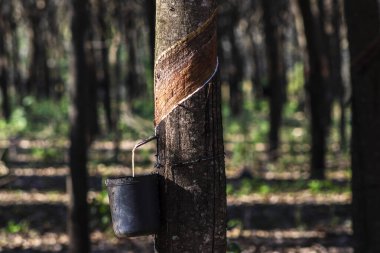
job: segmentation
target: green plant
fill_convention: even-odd
[[[29,225],[30,224],[26,221],[24,221],[18,222],[18,223],[12,220],[9,220],[5,228],[6,232],[13,234],[18,233],[20,233],[28,231]]]
[[[57,149],[58,148],[32,148],[32,156],[39,160],[46,162],[56,161],[60,159],[62,160],[63,159],[62,152]]]
[[[271,191],[271,189],[269,185],[260,185],[258,192],[261,194],[266,195],[270,193]]]
[[[270,182],[263,179],[243,179],[240,184],[235,187],[231,185],[227,185],[227,194],[232,195],[241,196],[250,194],[255,193],[263,195],[267,195],[272,193],[289,192],[294,192],[307,190],[314,194],[325,193],[346,193],[350,192],[349,182],[345,184],[326,180],[313,180],[309,181],[305,180],[285,181]]]
[[[237,219],[230,219],[232,220],[228,220],[227,225],[227,230],[232,230],[230,229],[238,228],[242,229],[243,227],[243,222],[241,220]]]
[[[102,191],[97,194],[97,196],[90,201],[90,205],[91,221],[91,227],[94,228],[104,231],[110,228],[111,221],[111,217],[109,205],[107,201],[108,197],[108,193],[106,189],[102,189]]]
[[[235,190],[232,184],[228,183],[227,183],[226,187],[226,191],[227,195],[232,195],[233,194]]]
[[[228,242],[227,247],[227,251],[225,252],[230,253],[241,253],[242,251],[239,244],[236,242]]]

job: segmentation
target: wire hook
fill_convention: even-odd
[[[140,147],[150,142],[155,139],[157,139],[157,135],[153,135],[155,136],[152,136],[137,143],[132,150],[132,176],[135,177],[135,173],[134,156],[135,150]]]

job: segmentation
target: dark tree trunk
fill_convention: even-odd
[[[280,28],[281,27],[280,20],[280,9],[281,1],[277,0],[263,0],[262,3],[264,13],[263,18],[264,16],[265,37],[267,53],[269,89],[270,121],[269,144],[271,157],[276,159],[279,145],[279,137],[282,120],[282,113],[285,100],[286,87],[285,72],[283,53],[283,46]]]
[[[226,201],[223,140],[221,114],[221,101],[219,80],[214,76],[207,86],[198,85],[203,87],[175,108],[162,120],[157,105],[164,98],[156,96],[156,127],[158,138],[158,161],[161,166],[159,170],[160,176],[161,216],[161,228],[156,238],[155,247],[156,251],[161,253],[182,252],[226,252]],[[163,0],[157,4],[156,43],[155,96],[159,90],[170,93],[170,84],[160,81],[161,76],[157,74],[164,65],[160,59],[171,54],[163,52],[177,43],[184,45],[186,53],[204,45],[208,46],[209,52],[202,54],[202,60],[211,59],[216,65],[216,39],[210,39],[207,43],[185,43],[182,39],[205,24],[206,20],[210,21],[216,7],[216,0],[197,1]],[[181,69],[173,73],[178,73],[187,80],[188,74],[194,79],[216,67],[205,65],[200,71],[188,73],[189,69]],[[200,62],[188,58],[179,53],[168,57],[175,61],[188,60],[189,66],[199,66]],[[206,42],[211,34],[202,32],[197,38]],[[209,26],[214,38],[216,30],[216,24],[212,21]],[[177,95],[165,93],[169,97]],[[194,57],[198,59],[196,52]],[[208,53],[214,57],[207,56]]]
[[[30,20],[32,34],[31,45],[30,52],[31,50],[31,54],[29,69],[28,68],[27,90],[28,95],[35,93],[35,88],[38,82],[38,76],[40,76],[40,71],[38,57],[40,53],[40,49],[39,45],[38,36],[37,37],[38,31],[37,27],[38,25],[38,20],[36,20],[32,17]]]
[[[380,14],[378,0],[367,0],[363,1],[351,0],[346,0],[346,17],[348,28],[348,36],[351,58],[352,98],[352,171],[353,215],[354,247],[356,253],[373,253],[380,252],[380,176],[380,157],[379,153],[380,147],[380,72],[380,58],[378,57],[380,52],[380,23],[379,18]]]
[[[155,14],[156,5],[156,1],[154,0],[145,0],[145,7],[149,29],[149,36],[150,56],[151,62],[152,72],[154,68],[154,61],[155,41],[155,18],[156,12]]]
[[[103,0],[98,0],[98,21],[99,25],[100,39],[102,43],[101,52],[101,56],[102,68],[100,80],[100,85],[103,92],[102,95],[103,95],[102,99],[108,130],[114,129],[114,125],[112,117],[111,104],[111,94],[109,66],[108,54],[109,50],[108,51],[107,36],[107,25],[104,16],[103,12],[105,8]]]
[[[333,0],[331,8],[332,8],[332,24],[333,32],[331,37],[332,57],[332,69],[331,73],[334,84],[335,90],[334,92],[339,102],[340,108],[340,123],[339,127],[340,137],[340,147],[341,151],[347,150],[346,118],[345,92],[345,89],[342,76],[342,52],[341,41],[342,37],[341,32],[342,22],[343,8],[343,4],[341,0]]]
[[[263,77],[262,73],[263,73],[261,65],[262,63],[260,59],[259,47],[260,46],[256,44],[258,43],[254,43],[253,50],[254,50],[253,55],[254,68],[252,78],[252,82],[253,86],[252,91],[254,94],[256,98],[262,98],[263,96]]]
[[[133,100],[134,101],[142,96],[146,90],[140,81],[140,77],[138,71],[138,62],[137,53],[138,49],[137,42],[137,28],[136,26],[137,16],[134,12],[133,5],[127,7],[128,9],[126,24],[126,40],[128,53],[127,72],[126,84],[127,92],[127,100],[133,104]]]
[[[14,3],[12,0],[11,7],[11,12],[10,25],[12,44],[12,62],[13,80],[13,84],[18,93],[18,97],[22,99],[24,97],[25,93],[25,88],[22,82],[21,77],[19,66],[20,59],[19,54],[20,49],[18,37],[17,32],[17,25],[19,21],[15,16],[17,15],[15,11],[15,8]]]
[[[306,38],[309,64],[309,74],[306,83],[306,90],[309,96],[310,109],[311,115],[311,172],[310,177],[316,179],[323,179],[325,176],[325,158],[327,146],[327,137],[331,119],[331,108],[332,98],[328,92],[329,72],[327,49],[323,46],[326,44],[322,41],[322,33],[320,24],[318,22],[318,18],[312,10],[311,2],[308,0],[298,0],[303,19]]]
[[[262,56],[262,52],[260,52],[262,45],[260,38],[262,34],[261,27],[260,25],[262,20],[262,10],[261,1],[255,1],[251,1],[251,5],[252,13],[251,21],[249,25],[250,29],[250,39],[252,43],[252,58],[254,66],[252,72],[251,78],[252,86],[252,90],[254,97],[258,99],[263,98],[263,87],[264,89],[263,80],[264,74]],[[264,51],[266,50],[261,50]]]
[[[96,30],[94,26],[96,22],[94,16],[93,17],[94,11],[92,7],[88,12],[90,23],[86,29],[88,29],[88,35],[85,39],[85,48],[87,69],[88,95],[88,100],[87,111],[89,126],[88,125],[89,137],[89,144],[93,142],[96,137],[101,131],[99,120],[99,114],[98,107],[100,84],[98,70],[96,48],[94,44],[96,36]]]
[[[90,138],[89,140],[90,144],[100,132],[99,116],[98,107],[98,80],[95,74],[97,70],[95,63],[95,54],[93,49],[84,49],[88,52],[86,58],[87,56],[88,81],[89,85],[88,90],[88,100],[87,111],[89,126],[88,125]]]
[[[329,80],[329,84],[327,88],[327,95],[330,102],[335,99],[339,101],[341,112],[340,125],[339,127],[341,140],[340,141],[341,150],[345,150],[346,142],[345,125],[346,121],[345,117],[344,92],[343,80],[341,75],[342,67],[341,53],[342,51],[340,43],[341,43],[341,33],[342,5],[342,3],[338,0],[329,1],[323,0],[318,2],[318,6],[320,14],[319,21],[322,33],[322,42],[327,50],[328,54]]]
[[[9,102],[8,85],[8,80],[9,66],[7,61],[5,37],[6,34],[4,20],[0,12],[0,78],[1,100],[1,105],[2,111],[4,118],[8,121],[10,118],[10,106]]]
[[[114,109],[114,117],[115,123],[114,121],[115,126],[114,133],[115,131],[114,138],[114,155],[115,161],[119,161],[120,148],[120,144],[122,137],[122,133],[119,124],[121,113],[121,102],[122,98],[121,94],[122,88],[122,70],[121,49],[121,41],[119,41],[116,54],[115,73],[114,72],[116,86],[115,89],[115,100],[116,98]]]
[[[230,100],[231,116],[238,116],[242,113],[243,105],[243,97],[242,84],[244,72],[243,60],[241,56],[235,32],[234,31],[237,24],[239,20],[239,11],[238,7],[232,4],[229,11],[229,20],[230,26],[228,29],[227,35],[231,46],[231,60],[229,70],[229,80]]]
[[[86,253],[90,252],[89,228],[87,196],[87,157],[88,131],[87,127],[88,121],[87,113],[88,91],[89,84],[88,81],[88,69],[86,61],[85,38],[88,28],[88,18],[87,1],[81,0],[72,0],[72,17],[71,24],[72,34],[73,56],[72,72],[74,79],[70,87],[71,106],[70,111],[70,139],[69,158],[70,174],[67,179],[67,188],[70,198],[68,210],[68,232],[70,241],[69,248],[69,253]]]
[[[42,25],[45,18],[46,20],[47,5],[46,1],[44,7],[40,6],[35,2],[27,2],[23,2],[27,10],[28,18],[31,28],[31,58],[29,67],[28,71],[27,90],[28,93],[36,96],[39,98],[44,98],[49,97],[50,93],[50,75],[48,66],[47,62],[48,58],[47,52],[48,44],[46,37],[46,27]]]
[[[142,87],[139,85],[139,81],[137,70],[137,66],[136,47],[135,42],[136,44],[136,33],[137,32],[132,29],[131,29],[127,31],[128,35],[127,43],[128,55],[127,71],[128,71],[126,80],[127,90],[128,101],[132,101],[137,99],[141,94]]]

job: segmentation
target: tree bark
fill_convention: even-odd
[[[282,122],[282,116],[283,106],[285,102],[286,84],[285,70],[283,54],[283,48],[280,27],[280,8],[281,2],[278,0],[263,0],[262,3],[264,14],[263,16],[264,20],[265,37],[267,53],[269,88],[270,121],[269,144],[270,153],[272,158],[276,158],[280,141],[279,140],[280,129]]]
[[[331,119],[331,108],[332,98],[328,92],[329,71],[327,51],[322,40],[322,34],[321,27],[318,22],[318,18],[312,10],[312,6],[310,0],[298,0],[303,19],[307,46],[309,66],[309,73],[306,88],[310,105],[311,119],[311,169],[310,178],[319,179],[323,179],[325,176],[325,158],[327,146],[327,137]]]
[[[340,139],[340,151],[347,151],[347,140],[346,127],[347,123],[346,116],[345,93],[346,95],[342,74],[342,49],[341,45],[342,35],[342,28],[343,4],[341,0],[333,0],[331,8],[332,8],[332,25],[333,31],[331,40],[332,54],[332,77],[334,84],[336,96],[339,102],[340,110],[340,123],[339,127]]]
[[[158,136],[158,157],[160,180],[161,228],[156,238],[155,248],[156,252],[168,253],[175,252],[226,252],[226,201],[223,140],[220,102],[221,103],[219,80],[214,76],[208,83],[199,90],[178,105],[165,117],[161,120],[156,121],[156,132]],[[212,0],[181,1],[157,0],[155,87],[156,103],[161,101],[162,97],[156,97],[159,86],[157,71],[161,66],[158,60],[162,53],[202,26],[214,13],[216,6],[216,1]],[[197,77],[197,73],[186,73],[189,69],[179,69],[174,73],[185,73]],[[197,48],[203,45],[186,44],[185,51],[191,51],[193,46]],[[217,43],[215,39],[211,44],[211,51],[216,52]],[[183,55],[177,54],[170,59],[181,61]],[[191,60],[188,65],[193,66],[200,63]],[[156,117],[160,114],[156,104]],[[216,33],[216,23],[211,30]],[[201,41],[207,38],[201,34]],[[169,87],[164,87],[170,95]],[[202,76],[203,69],[198,72]],[[207,54],[201,57],[208,58]]]
[[[147,23],[149,27],[149,41],[150,55],[152,71],[153,73],[154,65],[154,60],[155,42],[155,22],[156,16],[155,18],[156,12],[155,14],[156,5],[156,1],[154,0],[145,0],[145,4],[146,16]]]
[[[235,27],[237,26],[239,19],[239,9],[236,3],[231,3],[229,9],[228,14],[229,25],[227,35],[230,42],[231,48],[231,60],[229,70],[229,82],[230,100],[231,116],[235,117],[241,115],[243,108],[243,95],[242,84],[244,72],[243,60],[241,56],[235,32]]]
[[[114,129],[114,124],[112,116],[111,101],[111,87],[109,64],[108,55],[109,57],[109,47],[107,43],[107,26],[103,11],[106,7],[103,0],[98,0],[98,21],[99,25],[100,41],[102,42],[101,55],[102,68],[101,73],[100,80],[99,80],[102,91],[102,101],[108,130],[110,131]]]
[[[87,1],[81,0],[72,0],[72,14],[71,27],[72,33],[73,57],[72,73],[74,78],[73,82],[69,88],[71,101],[70,112],[70,137],[69,160],[70,173],[67,179],[67,188],[70,198],[68,210],[68,232],[70,241],[69,248],[69,253],[86,253],[90,251],[87,193],[88,189],[87,184],[87,154],[88,132],[87,126],[88,120],[87,113],[88,91],[89,84],[88,81],[88,69],[86,61],[85,38],[88,25],[88,21]]]
[[[29,2],[25,1],[21,3],[23,3],[27,13],[31,29],[31,58],[29,67],[28,71],[27,90],[28,93],[36,96],[39,98],[46,98],[50,96],[51,86],[51,80],[48,66],[47,61],[47,51],[48,45],[46,31],[47,28],[44,25],[48,16],[46,15],[48,6],[46,2],[44,6],[40,6],[35,2]]]
[[[5,26],[3,18],[3,16],[0,16],[0,81],[1,99],[1,103],[2,113],[4,117],[7,121],[10,119],[10,106],[9,102],[8,85],[8,75],[9,65],[7,59],[6,51],[5,34],[6,36]]]
[[[138,29],[136,25],[138,17],[134,9],[135,7],[133,3],[128,3],[126,10],[127,11],[126,16],[125,28],[126,34],[126,42],[128,55],[127,60],[127,75],[126,80],[127,100],[132,106],[133,110],[133,102],[140,98],[145,94],[146,88],[142,83],[139,71],[138,60]]]
[[[97,72],[95,54],[94,49],[90,48],[86,49],[87,54],[86,56],[87,58],[86,63],[87,61],[88,77],[87,82],[90,84],[88,90],[88,100],[87,111],[89,126],[89,136],[90,134],[89,142],[91,143],[101,131],[99,120],[98,101],[99,100],[98,89],[99,83],[96,75],[92,74]]]
[[[20,59],[19,55],[20,49],[19,41],[17,31],[17,27],[18,23],[20,20],[16,17],[15,4],[13,0],[10,6],[11,8],[11,16],[9,20],[10,24],[11,37],[12,43],[12,49],[11,47],[12,55],[12,62],[13,80],[13,84],[15,88],[18,92],[18,98],[21,99],[25,96],[25,88],[22,82],[21,77],[19,66],[20,64]]]
[[[89,10],[87,10],[89,23],[87,28],[87,35],[84,39],[87,74],[88,89],[88,96],[87,113],[88,117],[87,121],[89,124],[88,128],[89,134],[89,144],[93,142],[98,134],[100,134],[101,131],[98,106],[99,102],[100,81],[99,80],[98,67],[97,63],[99,58],[97,54],[97,50],[95,47],[94,42],[96,39],[96,28],[95,26],[96,20],[93,14],[95,13],[94,6],[90,4]]]
[[[379,18],[380,12],[377,0],[366,0],[364,1],[346,0],[346,18],[348,26],[348,36],[351,59],[352,107],[352,171],[353,215],[354,247],[356,253],[371,253],[380,252],[380,176],[380,157],[379,153],[380,147],[380,77],[379,73],[380,65],[380,23]]]

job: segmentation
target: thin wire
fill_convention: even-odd
[[[135,151],[138,147],[142,146],[151,141],[157,138],[157,136],[155,135],[153,136],[152,136],[137,143],[132,150],[132,177],[135,177],[135,162],[134,164]]]

